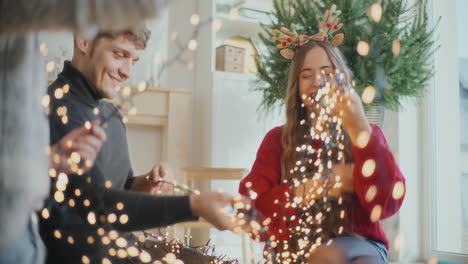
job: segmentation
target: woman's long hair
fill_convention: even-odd
[[[344,74],[344,84],[350,85],[352,78],[352,73],[348,66],[344,57],[339,49],[327,42],[311,40],[297,51],[291,63],[289,74],[285,101],[286,111],[286,123],[283,128],[282,139],[283,154],[282,161],[282,180],[290,180],[292,176],[290,172],[295,165],[295,162],[300,158],[300,154],[295,151],[296,147],[301,146],[304,142],[304,136],[307,132],[307,127],[299,124],[301,120],[307,120],[307,109],[301,106],[302,102],[299,90],[299,76],[304,63],[305,57],[310,50],[317,47],[322,47],[328,55],[330,60],[333,64],[334,68]],[[353,157],[349,137],[345,129],[343,129],[345,132],[345,158],[346,162],[353,162]]]
[[[281,167],[282,171],[282,182],[287,182],[292,183],[291,179],[297,174],[293,171],[297,161],[304,158],[304,153],[297,152],[296,148],[304,144],[305,140],[304,136],[308,133],[309,127],[301,124],[301,120],[308,120],[307,110],[302,104],[301,96],[299,92],[299,77],[307,54],[312,48],[320,47],[324,49],[328,55],[330,60],[333,64],[334,69],[339,71],[344,75],[343,84],[350,85],[352,78],[352,73],[347,65],[344,57],[338,49],[327,42],[319,41],[310,41],[297,51],[291,63],[289,74],[286,96],[286,123],[283,129],[282,138],[283,155]],[[339,235],[350,234],[350,231],[347,219],[340,219],[338,214],[333,214],[333,216],[324,223],[323,234],[330,237],[334,237]],[[353,162],[353,156],[349,136],[345,128],[341,128],[344,134],[344,156],[346,162]],[[337,226],[344,225],[344,232],[339,234]],[[340,205],[334,200],[334,208],[341,208],[346,205]]]

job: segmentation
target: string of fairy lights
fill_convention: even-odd
[[[266,248],[263,255],[267,264],[285,263],[303,263],[312,252],[320,245],[329,245],[331,236],[346,234],[346,215],[344,198],[340,191],[342,179],[333,173],[333,163],[344,159],[344,135],[340,118],[334,114],[337,103],[343,98],[343,92],[352,90],[343,83],[343,75],[337,71],[334,76],[338,88],[333,88],[329,79],[325,75],[319,76],[322,80],[320,89],[314,98],[306,98],[315,108],[308,120],[302,120],[301,124],[305,129],[305,144],[296,147],[296,151],[300,156],[290,173],[292,177],[287,183],[295,188],[312,185],[311,191],[305,192],[302,197],[290,196],[288,202],[281,206],[296,208],[297,214],[293,216],[284,215],[279,212],[274,217],[284,218],[289,223],[288,230],[293,236],[286,244],[272,238],[266,241]],[[129,241],[112,227],[116,223],[124,225],[130,221],[124,210],[125,206],[122,202],[116,203],[114,208],[105,211],[97,200],[93,201],[84,195],[84,186],[72,190],[68,189],[69,175],[51,168],[49,172],[55,190],[52,198],[55,202],[54,207],[44,208],[40,214],[43,219],[49,219],[55,210],[59,210],[63,207],[73,208],[79,206],[88,210],[86,221],[91,225],[96,227],[96,235],[86,237],[86,244],[101,243],[109,248],[107,254],[100,262],[107,264],[114,257],[133,259],[143,263],[164,264],[183,264],[182,260],[178,258],[184,249],[196,250],[209,258],[210,263],[235,264],[239,261],[222,256],[215,256],[214,249],[207,244],[200,247],[192,247],[190,239],[168,241],[164,235],[156,235],[146,232],[139,236],[136,244]],[[118,93],[116,109],[106,116],[101,115],[96,107],[93,112],[100,120],[103,125],[120,113],[124,123],[128,121],[128,116],[137,114],[137,109],[134,100],[135,96],[143,93],[150,89],[159,87],[162,74],[175,63],[183,64],[191,71],[194,66],[193,62],[183,56],[189,51],[193,52],[198,49],[198,37],[201,29],[210,25],[214,31],[219,31],[222,25],[221,20],[210,18],[202,20],[198,13],[193,13],[189,20],[194,29],[189,39],[183,42],[176,31],[170,34],[170,39],[178,50],[172,58],[165,60],[158,56],[152,63],[161,64],[157,74],[146,80],[139,81],[135,87],[128,85],[116,88]],[[257,242],[267,230],[272,218],[263,219],[252,203],[241,198],[237,198],[230,213],[239,226],[234,231],[238,233],[249,231]],[[70,170],[78,175],[83,175],[85,170],[91,166],[91,162],[82,160],[78,153],[73,152],[65,162],[70,165]],[[58,116],[64,125],[68,124],[67,108],[63,106],[58,108],[56,113],[51,113],[49,107],[51,98],[46,94],[41,101],[47,114]],[[53,231],[54,238],[73,245],[77,239],[67,234],[67,229]],[[376,3],[369,8],[369,15],[375,23],[379,22],[383,13],[382,7]],[[196,194],[200,192],[174,182],[161,181],[162,184],[171,184],[175,192]],[[361,98],[366,105],[372,103],[376,95],[375,87],[369,86],[363,92]],[[405,189],[404,183],[396,183],[391,194],[394,199],[401,199]],[[364,163],[362,170],[364,176],[372,174],[376,167],[375,161],[369,160]],[[362,56],[367,56],[370,49],[368,42],[360,41],[356,51]],[[66,85],[53,92],[55,99],[61,100],[71,89]],[[371,136],[367,133],[360,133],[356,144],[362,148],[366,146]],[[370,217],[372,222],[379,221],[383,208],[375,206]],[[164,248],[164,258],[156,259],[149,253],[157,247]],[[366,193],[366,201],[370,202],[376,197],[377,189],[374,185]],[[392,44],[393,55],[398,56],[400,49],[400,42],[396,39]],[[57,65],[53,61],[46,63],[46,72],[52,72]],[[404,238],[400,233],[395,240],[395,248],[400,248]],[[83,264],[92,263],[92,256],[83,256],[81,260]],[[259,195],[249,188],[250,200],[255,201]],[[48,51],[45,44],[40,44],[40,52],[46,57]],[[334,219],[338,222],[332,228],[327,228],[325,224]],[[56,163],[61,163],[60,158],[58,154],[51,158]],[[232,8],[229,13],[234,16],[239,14],[236,8]],[[90,177],[85,177],[84,184],[92,184]],[[318,147],[314,147],[313,141],[324,142]],[[104,185],[107,189],[113,186],[108,180]],[[332,197],[331,192],[339,193],[339,197]],[[85,127],[90,128],[92,123],[86,122]],[[252,183],[248,183],[246,187],[251,188]],[[151,241],[150,246],[144,244]],[[294,240],[295,244],[289,244]]]
[[[88,211],[86,215],[86,220],[89,225],[96,227],[96,234],[83,238],[73,237],[70,233],[72,227],[64,227],[53,231],[53,236],[57,239],[69,244],[75,244],[78,239],[84,239],[88,245],[99,243],[108,247],[107,256],[98,262],[105,264],[111,263],[112,257],[125,258],[134,263],[175,264],[182,264],[183,262],[179,257],[184,251],[193,250],[206,257],[209,263],[235,264],[239,262],[235,259],[231,259],[224,255],[220,256],[215,255],[214,248],[207,244],[202,247],[192,247],[190,238],[184,244],[178,239],[167,241],[165,236],[156,236],[147,232],[142,235],[133,243],[112,228],[114,224],[126,225],[131,220],[125,212],[125,205],[121,202],[116,203],[114,208],[106,208],[100,204],[100,195],[86,197],[86,184],[94,184],[90,176],[80,179],[80,187],[73,190],[68,189],[71,175],[50,168],[49,173],[54,190],[48,207],[42,209],[40,216],[47,221],[59,210],[80,207]],[[185,42],[181,41],[176,32],[171,33],[170,38],[177,50],[176,54],[169,60],[155,59],[154,63],[161,63],[160,68],[155,78],[151,76],[149,80],[143,80],[137,83],[136,88],[129,85],[121,87],[116,87],[117,95],[117,101],[115,110],[104,116],[100,112],[98,108],[93,109],[93,114],[100,119],[100,125],[105,126],[108,121],[121,113],[123,122],[128,122],[128,115],[134,115],[137,111],[134,101],[135,96],[153,88],[161,86],[155,82],[161,80],[162,73],[175,63],[181,63],[186,65],[188,70],[192,70],[194,64],[184,58],[184,54],[188,51],[196,51],[198,47],[198,38],[200,30],[208,25],[212,25],[214,30],[220,30],[221,24],[219,20],[209,18],[202,21],[196,12],[190,18],[190,23],[195,27],[189,40]],[[66,161],[62,161],[59,154],[63,154],[66,147],[59,144],[56,154],[51,158],[56,164],[65,162],[73,173],[80,176],[91,166],[91,162],[83,160],[78,153],[72,152]],[[67,106],[60,106],[54,114],[50,110],[51,97],[44,95],[41,101],[46,114],[58,116],[63,125],[68,124]],[[191,189],[184,185],[180,185],[175,182],[161,181],[161,184],[168,184],[173,186],[173,193],[199,194],[199,191]],[[55,99],[60,100],[71,90],[68,84],[55,90],[53,95]],[[151,253],[158,246],[165,245],[164,257],[159,259]],[[46,63],[46,72],[53,72],[58,65],[53,61]],[[236,215],[236,209],[232,209],[231,214],[233,218],[245,223],[244,214]],[[87,264],[96,261],[92,256],[82,256],[82,263]],[[41,55],[47,56],[48,50],[46,44],[40,44]],[[150,241],[159,241],[149,248],[145,248],[144,243]],[[237,208],[241,208],[245,211],[246,206],[239,205],[244,202],[239,201],[234,204]],[[104,188],[111,188],[113,184],[109,181],[105,181]],[[91,129],[91,122],[87,121],[84,125],[87,129]],[[48,147],[48,154],[52,148]]]

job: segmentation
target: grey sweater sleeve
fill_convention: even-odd
[[[155,18],[159,12],[163,9],[170,0],[43,0],[39,1],[23,0],[0,0],[0,32],[24,32],[46,30],[65,30],[87,32],[95,32],[98,30],[104,30],[109,31],[126,29],[142,22],[148,19]]]

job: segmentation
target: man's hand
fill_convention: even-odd
[[[50,167],[62,172],[69,174],[80,174],[85,172],[92,167],[97,155],[106,139],[106,134],[103,128],[99,124],[98,120],[88,123],[83,127],[75,129],[66,135],[57,143],[50,148],[50,161],[49,163]]]
[[[225,213],[224,207],[235,202],[233,197],[229,195],[223,193],[217,192],[209,192],[196,195],[197,194],[190,195],[190,206],[194,215],[203,218],[214,226],[220,230],[233,230],[236,226],[232,218]]]
[[[149,194],[156,194],[162,192],[169,192],[173,190],[173,185],[166,182],[172,183],[174,180],[174,176],[171,170],[165,165],[161,164],[162,165],[155,165],[149,173],[140,176],[136,176],[132,184],[131,189],[132,191],[148,193]]]

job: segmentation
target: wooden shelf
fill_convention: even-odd
[[[217,14],[216,17],[218,19],[222,22],[222,25],[219,32],[216,33],[217,35],[222,36],[228,35],[235,36],[241,36],[249,38],[256,38],[258,34],[261,30],[260,22],[256,20],[240,16],[233,16],[226,14]]]

